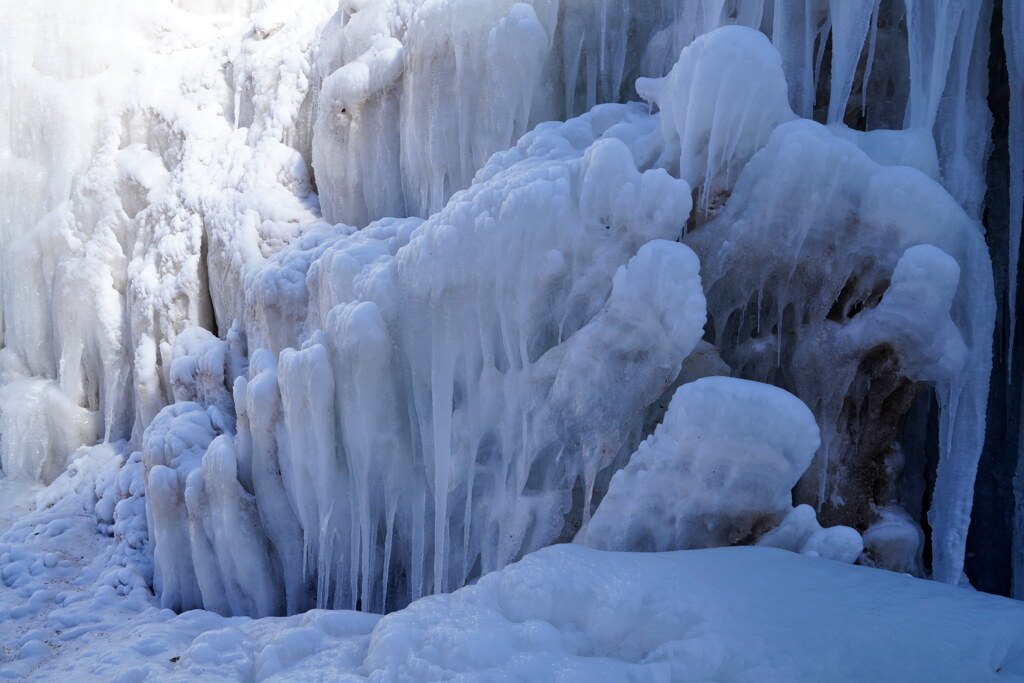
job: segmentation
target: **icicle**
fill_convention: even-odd
[[[782,55],[784,69],[789,87],[789,99],[791,107],[802,118],[812,118],[815,97],[814,78],[814,44],[818,29],[814,22],[814,0],[776,0],[772,28],[772,42]]]
[[[919,127],[931,130],[935,124],[945,84],[956,37],[961,25],[961,17],[968,5],[976,7],[980,0],[906,0],[911,93],[906,116],[905,127],[910,128]]]
[[[819,26],[813,41],[814,49],[814,66],[813,75],[812,108],[816,101],[816,96],[818,89],[824,58],[829,37],[832,29],[831,16],[829,16],[823,24]]]
[[[1016,307],[1022,223],[1024,219],[1024,3],[1010,2],[1003,5],[1003,34],[1010,88],[1009,145],[1010,161],[1010,200],[1009,205],[1010,215],[1008,251],[1009,255],[1008,295],[1011,360],[1016,328]],[[1007,372],[1007,378],[1012,378],[1012,372]],[[1020,587],[1024,593],[1024,579]]]
[[[383,566],[381,586],[382,595],[381,600],[381,607],[382,611],[388,610],[388,593],[390,582],[391,559],[394,541],[394,533],[396,504],[390,496],[387,504],[386,521],[386,531],[383,560]]]
[[[874,9],[869,21],[869,29],[868,50],[861,90],[861,115],[866,118],[867,110],[867,98],[868,88],[876,50],[877,32],[880,9],[880,0],[875,0]]]
[[[832,43],[831,84],[827,123],[839,123],[843,121],[857,67],[872,17],[877,11],[879,0],[859,3],[842,0],[830,0],[830,10],[832,26]]]
[[[943,184],[972,217],[980,220],[986,192],[985,163],[991,141],[991,115],[987,106],[988,82],[989,29],[991,21],[991,2],[987,0],[967,3],[961,16],[934,131],[941,163],[941,175]]]
[[[568,118],[575,116],[575,97],[577,89],[577,81],[580,64],[583,53],[584,36],[581,32],[577,40],[566,40],[563,44],[564,80],[565,111]]]

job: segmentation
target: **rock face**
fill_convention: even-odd
[[[863,537],[865,563],[960,582],[985,431],[998,298],[1003,358],[1012,358],[1022,188],[1010,174],[1006,245],[985,244],[986,169],[992,124],[987,93],[1011,90],[996,120],[1012,143],[1002,158],[1019,171],[1023,11],[988,1],[842,1],[375,0],[239,3],[116,2],[7,4],[0,40],[0,199],[0,466],[9,475],[49,481],[78,447],[104,442],[122,451],[132,504],[103,523],[133,531],[132,548],[152,562],[152,584],[166,607],[261,615],[298,612],[314,606],[390,610],[429,593],[451,591],[548,544],[574,539],[604,548],[659,549],[754,542],[855,560]],[[762,498],[750,490],[758,457],[786,452]],[[991,436],[980,485],[1012,470]],[[770,446],[795,421],[799,445]],[[990,55],[1009,71],[990,70],[989,25],[1002,27]],[[731,485],[707,474],[720,462],[729,467]],[[1010,390],[997,404],[1013,411],[1020,401]],[[757,423],[744,442],[730,428]],[[998,437],[1017,443],[1010,419]],[[658,447],[683,432],[678,450]]]

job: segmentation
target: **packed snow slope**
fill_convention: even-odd
[[[995,281],[984,225],[992,117],[987,104],[991,24],[1002,20],[1013,110],[1019,114],[1021,13],[986,0],[813,0],[404,0],[12,2],[0,2],[0,200],[0,524],[14,524],[0,542],[2,673],[23,676],[299,675],[329,668],[375,678],[582,677],[820,678],[826,671],[894,678],[931,667],[942,677],[976,679],[1021,668],[1016,604],[839,563],[857,563],[956,585],[969,582],[963,571],[986,424],[997,302],[1015,294],[1016,260]],[[678,551],[740,545],[759,549],[626,556],[615,551]],[[849,606],[836,633],[820,627],[827,609]],[[1021,184],[1009,182],[1011,218],[1020,216]],[[1019,250],[1019,231],[1010,226],[1008,253]]]

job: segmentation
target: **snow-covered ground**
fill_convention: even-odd
[[[34,513],[5,535],[0,543],[0,572],[7,588],[0,592],[0,677],[15,680],[191,681],[195,680],[572,681],[768,681],[875,680],[985,681],[1024,680],[1024,603],[894,573],[768,548],[743,547],[656,553],[619,553],[562,544],[542,550],[451,594],[426,597],[385,617],[360,612],[316,610],[284,618],[223,617],[201,609],[175,615],[141,591],[123,597],[109,584],[114,541],[97,533],[80,500],[72,494],[50,509]]]

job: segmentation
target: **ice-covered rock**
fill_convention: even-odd
[[[866,527],[875,507],[899,503],[895,486],[899,473],[892,447],[918,391],[935,391],[940,407],[940,465],[931,512],[936,574],[951,582],[957,580],[973,490],[963,482],[975,468],[984,440],[984,412],[991,361],[990,339],[994,317],[992,276],[988,253],[976,224],[936,182],[913,168],[880,165],[853,144],[815,123],[799,120],[778,126],[766,146],[745,166],[723,210],[684,239],[701,256],[714,343],[739,377],[776,383],[795,393],[812,409],[822,429],[822,450],[798,489],[797,502],[810,502],[821,510],[826,523]]]
[[[576,540],[589,546],[612,550],[659,551],[724,546],[751,540],[791,509],[791,490],[810,463],[820,442],[817,425],[809,409],[792,395],[776,387],[729,377],[708,377],[678,388],[661,424],[630,458],[628,465],[613,476],[608,491],[591,521]]]

